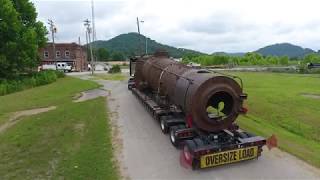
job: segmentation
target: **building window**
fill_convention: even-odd
[[[49,52],[48,51],[44,51],[44,58],[49,58]]]
[[[61,57],[60,51],[56,51],[56,57],[59,58]]]
[[[70,51],[66,50],[65,52],[65,56],[66,58],[70,58]]]

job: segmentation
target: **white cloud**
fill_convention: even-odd
[[[318,12],[320,1],[314,0],[235,0],[162,0],[157,1],[153,0],[133,0],[109,1],[95,0],[96,20],[96,29],[98,39],[108,39],[120,34],[130,32],[136,31],[136,17],[138,16],[145,21],[141,26],[142,33],[159,42],[175,46],[193,49],[210,53],[216,51],[238,52],[243,51],[252,51],[269,44],[283,42],[289,42],[315,49],[320,49],[320,15]],[[91,17],[90,0],[84,0],[80,1],[72,0],[68,1],[56,0],[33,0],[39,13],[39,19],[46,22],[48,18],[53,19],[57,24],[59,31],[57,35],[59,41],[76,41],[80,35],[84,40],[84,31],[83,20]]]

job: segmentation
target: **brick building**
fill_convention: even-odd
[[[72,66],[75,71],[86,71],[88,70],[88,66],[86,49],[85,47],[75,43],[55,43],[55,53],[53,53],[53,48],[52,43],[47,43],[47,45],[43,48],[39,49],[39,53],[41,60],[42,64],[54,64],[56,60],[56,62],[65,62]],[[54,54],[56,58],[54,61]]]

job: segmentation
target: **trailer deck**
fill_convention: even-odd
[[[182,111],[174,107],[166,106],[161,106],[157,101],[156,94],[141,91],[136,88],[132,77],[128,82],[128,89],[132,91],[132,92],[148,111],[159,123],[160,128],[164,135],[168,133],[172,144],[177,148],[182,149],[181,160],[185,165],[194,169],[200,169],[219,166],[221,165],[234,163],[248,160],[257,159],[261,154],[262,148],[266,143],[266,139],[241,130],[235,123],[231,128],[216,132],[207,132],[191,127],[189,123],[187,123],[191,117],[186,116]]]

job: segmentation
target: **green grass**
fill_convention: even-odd
[[[320,167],[320,99],[302,96],[305,93],[316,94],[320,95],[320,75],[309,75],[269,73],[251,73],[247,72],[235,73],[230,73],[242,77],[244,84],[244,88],[248,95],[247,105],[249,109],[248,115],[241,117],[238,121],[240,127],[249,131],[253,132],[266,137],[276,134],[280,148],[304,160],[317,167]]]
[[[99,98],[92,100],[79,103],[73,103],[72,98],[76,93],[93,88],[100,87],[97,83],[67,77],[59,80],[52,84],[0,97],[0,106],[2,115],[0,118],[0,122],[5,122],[8,115],[12,112],[21,110],[56,105],[57,109],[41,114],[25,117],[12,127],[4,131],[0,136],[0,179],[118,179],[118,174],[113,162],[113,154],[111,144],[111,128],[108,123],[106,107],[106,102],[104,98]]]
[[[104,74],[96,74],[94,75],[94,79],[100,79],[107,80],[118,81],[122,81],[126,79],[127,77],[123,74],[119,73],[109,74],[111,73],[108,73]]]
[[[42,86],[36,88],[30,89],[15,93],[5,96],[0,97],[0,114],[28,109],[30,109],[42,107],[46,107],[52,105],[58,105],[70,102],[72,98],[75,94],[80,92],[86,90],[99,87],[99,85],[94,82],[77,79],[69,77],[58,79],[58,83],[53,83],[48,85]]]
[[[120,68],[123,69],[129,69],[129,64],[125,65],[120,65]]]

